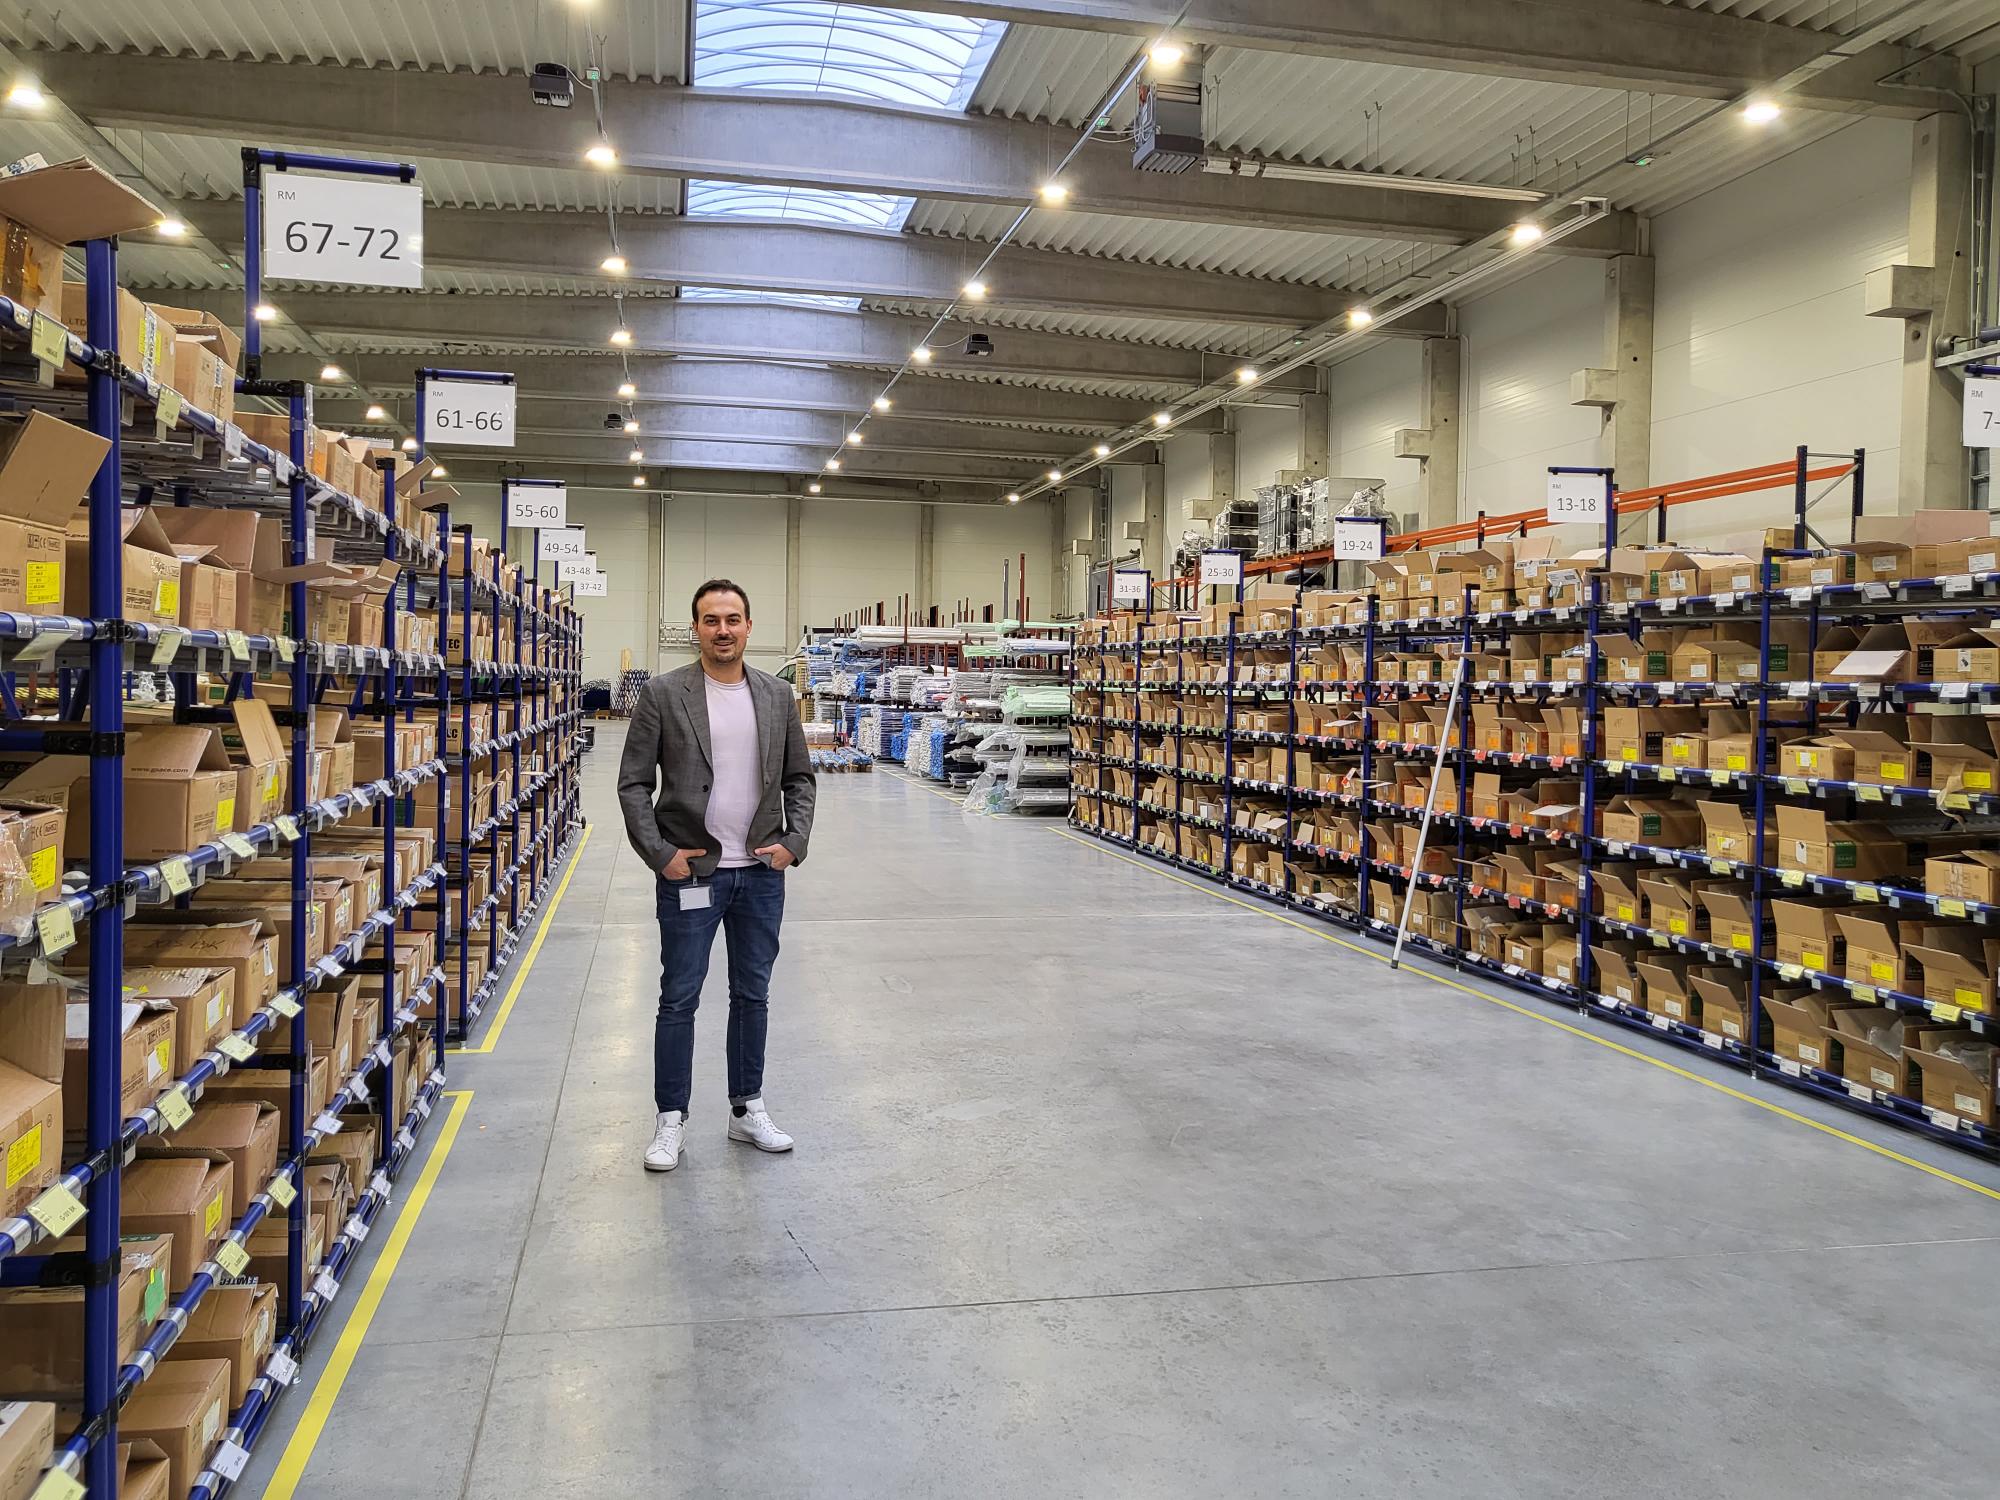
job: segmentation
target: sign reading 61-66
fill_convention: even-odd
[[[268,278],[348,285],[420,288],[423,284],[422,237],[423,198],[420,185],[377,179],[273,171],[264,176],[262,214],[263,274]]]
[[[422,383],[425,446],[515,446],[516,387],[512,381],[468,381],[434,378]]]

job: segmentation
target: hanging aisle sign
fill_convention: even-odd
[[[572,580],[574,587],[574,596],[578,598],[599,597],[608,597],[608,576],[600,572],[576,574]]]
[[[586,555],[586,529],[578,527],[544,532],[539,541],[539,555],[541,559],[561,562],[565,560],[580,559]]]
[[[1235,551],[1215,550],[1201,553],[1199,581],[1202,586],[1239,587],[1243,580],[1243,560],[1241,554]]]
[[[558,580],[566,581],[579,577],[599,573],[600,569],[596,553],[586,553],[576,558],[565,558],[557,561]]]
[[[564,528],[566,524],[566,485],[560,482],[515,480],[505,486],[505,526],[538,529]]]
[[[2000,448],[2000,379],[1968,379],[1964,388],[1964,444],[1969,447]]]
[[[1112,597],[1114,602],[1144,605],[1147,600],[1149,574],[1144,570],[1117,570],[1113,576]]]
[[[1387,521],[1379,518],[1337,518],[1334,523],[1334,556],[1337,560],[1366,562],[1382,560],[1385,556]]]
[[[262,212],[262,272],[265,277],[342,285],[421,288],[423,281],[422,246],[423,199],[421,185],[368,178],[275,172],[264,178]]]
[[[1593,523],[1601,525],[1608,519],[1609,481],[1602,472],[1552,472],[1548,475],[1546,517],[1550,523]]]
[[[425,444],[513,448],[515,444],[516,388],[511,378],[503,382],[432,379],[423,383]]]

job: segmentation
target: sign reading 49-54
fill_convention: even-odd
[[[269,278],[346,285],[420,288],[423,284],[422,239],[423,197],[419,184],[346,176],[321,176],[286,171],[267,173],[263,180],[262,273]]]

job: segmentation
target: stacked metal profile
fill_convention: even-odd
[[[7,1185],[42,1187],[20,1213],[0,1219],[0,1289],[80,1288],[82,1340],[65,1354],[82,1384],[63,1398],[79,1419],[33,1493],[115,1500],[120,1488],[120,1413],[156,1376],[206,1297],[248,1277],[250,1239],[267,1219],[285,1224],[279,1311],[272,1347],[225,1421],[198,1431],[181,1489],[199,1500],[227,1491],[303,1359],[440,1097],[446,1041],[468,1028],[579,826],[574,699],[582,656],[578,616],[537,580],[470,575],[446,548],[398,521],[393,460],[371,475],[380,492],[359,496],[337,490],[307,470],[309,386],[238,381],[239,393],[277,400],[288,414],[288,452],[255,442],[120,358],[121,305],[114,240],[86,243],[86,327],[66,330],[45,314],[0,297],[0,374],[11,414],[45,412],[81,423],[109,446],[88,488],[87,559],[73,531],[69,565],[89,573],[85,614],[0,613],[0,655],[11,715],[0,750],[89,758],[73,814],[90,817],[87,869],[40,904],[29,932],[0,938],[0,961],[38,980],[49,960],[86,954],[82,1157],[61,1166],[61,1141],[7,1153]],[[290,967],[272,998],[149,1089],[143,1108],[123,1113],[126,917],[144,904],[187,904],[193,889],[262,856],[289,856]],[[287,590],[287,636],[180,627],[126,618],[125,507],[169,502],[258,511],[281,521],[290,567],[301,571],[328,538],[344,561],[405,564],[384,600],[380,645],[306,640],[307,585],[296,577]],[[213,722],[219,712],[195,693],[197,673],[225,686],[222,702],[251,697],[258,679],[287,686],[288,810],[153,863],[126,865],[125,684],[151,671],[172,681],[177,722]],[[273,1171],[248,1194],[248,1208],[213,1225],[189,1279],[141,1306],[137,1348],[121,1349],[121,1184],[134,1151],[169,1143],[205,1090],[233,1070],[275,1069],[288,1107]],[[322,931],[324,956],[307,964],[310,856],[316,834],[364,814],[381,833],[381,901],[347,932]],[[379,977],[380,1007],[372,1042],[316,1115],[308,1110],[308,999],[356,970]],[[377,1110],[374,1160],[344,1222],[327,1224],[324,1255],[308,1263],[306,1160],[340,1130],[343,1111]],[[382,775],[311,802],[315,706],[325,700],[384,723]],[[493,637],[516,645],[509,664],[398,650],[397,613],[434,602],[445,635],[473,609],[491,610]],[[447,761],[398,766],[394,725],[435,714],[440,747],[455,703],[463,733],[477,701],[511,707],[514,727]],[[422,800],[444,857],[406,883],[397,880],[398,829],[413,827]],[[397,943],[415,944],[420,904],[434,924],[439,962],[420,976],[405,976]],[[493,894],[469,914],[450,889],[484,855]],[[481,762],[497,790],[476,828],[466,818]],[[483,926],[488,977],[468,987],[466,944]],[[30,675],[52,674],[60,719],[18,717],[46,703]],[[509,936],[493,920],[504,900]]]
[[[1429,616],[1387,619],[1389,600],[1350,595],[1336,618],[1265,600],[1220,620],[1142,615],[1081,642],[1074,678],[1078,827],[1120,845],[1387,941],[1405,926],[1413,950],[1783,1085],[1986,1155],[2000,1154],[1995,1095],[2000,846],[1999,634],[1986,628],[2000,593],[1994,538],[1927,547],[1913,529],[1837,551],[1804,548],[1807,455],[1800,451],[1794,541],[1713,568],[1684,560],[1640,579],[1586,564],[1533,593],[1488,600],[1464,573],[1441,573]],[[1861,455],[1849,466],[1858,518]]]

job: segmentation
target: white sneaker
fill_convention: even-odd
[[[683,1140],[686,1122],[680,1111],[669,1111],[658,1114],[656,1134],[644,1155],[645,1170],[656,1172],[670,1172],[679,1165],[683,1152]]]
[[[763,1151],[774,1153],[788,1152],[794,1148],[793,1138],[776,1127],[760,1099],[747,1101],[743,1115],[731,1114],[728,1126],[728,1138],[733,1141],[751,1144]]]

